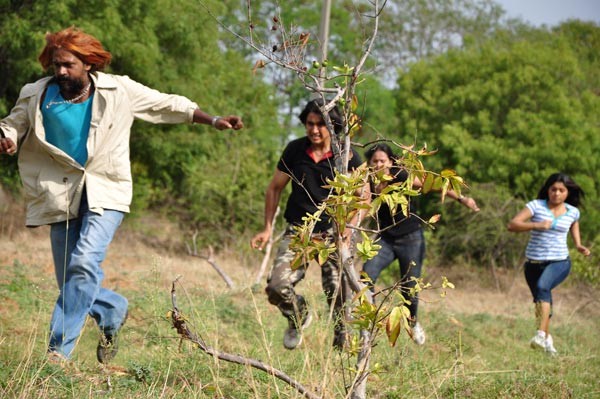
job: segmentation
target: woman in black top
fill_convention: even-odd
[[[381,272],[391,264],[397,258],[400,266],[401,292],[411,302],[408,306],[410,313],[411,337],[416,344],[421,345],[425,343],[425,334],[421,324],[417,321],[418,295],[408,297],[409,290],[415,286],[415,282],[412,278],[420,278],[422,266],[425,254],[425,243],[421,220],[417,215],[417,207],[414,200],[410,205],[408,216],[404,216],[399,207],[397,213],[392,213],[384,201],[377,213],[377,223],[379,231],[378,242],[381,248],[376,256],[365,263],[362,268],[374,285]],[[388,185],[395,184],[399,185],[405,182],[409,175],[408,171],[395,165],[394,161],[396,158],[391,148],[387,144],[380,143],[369,148],[365,154],[370,167],[377,171],[383,170],[388,175],[392,176],[392,181],[371,182],[371,191],[373,199],[379,195]],[[446,194],[474,211],[479,210],[474,199],[458,195],[450,189]],[[423,185],[418,178],[413,181],[413,187],[419,188]]]

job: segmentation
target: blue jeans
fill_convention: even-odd
[[[552,304],[552,299],[551,290],[564,281],[570,272],[571,266],[571,261],[568,257],[567,259],[558,261],[526,261],[524,268],[525,278],[532,294],[534,302],[548,302]]]
[[[86,320],[88,314],[94,318],[101,330],[108,334],[116,332],[124,320],[128,305],[127,299],[113,291],[100,287],[104,276],[100,265],[104,259],[108,246],[124,217],[122,212],[105,209],[103,215],[89,211],[85,193],[81,203],[78,217],[67,222],[51,224],[50,235],[56,277],[60,291],[51,319],[50,330],[49,350],[59,352],[68,358],[72,353]]]
[[[425,242],[423,231],[420,229],[416,231],[397,238],[381,238],[377,243],[382,247],[376,256],[365,263],[362,270],[367,274],[374,285],[381,272],[385,269],[397,258],[400,266],[400,279],[402,294],[412,303],[408,306],[412,320],[416,320],[418,307],[418,295],[411,297],[408,296],[409,290],[415,286],[415,282],[411,280],[411,277],[420,278],[425,254]]]

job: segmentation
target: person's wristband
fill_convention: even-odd
[[[215,116],[212,118],[211,125],[216,128],[216,124],[219,119],[222,117],[219,116]]]
[[[462,204],[463,201],[466,197],[461,194],[461,195],[457,197],[457,201]]]

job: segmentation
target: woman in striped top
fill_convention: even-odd
[[[583,190],[567,175],[563,173],[555,173],[548,178],[540,190],[536,199],[527,203],[525,208],[518,213],[509,223],[508,230],[515,232],[531,231],[531,235],[526,250],[526,256],[527,260],[524,266],[524,270],[527,283],[531,291],[536,308],[536,318],[539,324],[537,333],[530,341],[530,345],[534,348],[540,348],[553,355],[557,353],[554,347],[552,337],[549,333],[550,318],[552,313],[552,299],[551,290],[565,280],[571,270],[571,263],[567,243],[567,237],[569,232],[578,251],[586,256],[590,255],[590,250],[581,244],[579,225],[580,213],[578,207],[584,195]]]

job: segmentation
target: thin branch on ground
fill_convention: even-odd
[[[177,305],[175,287],[180,277],[178,277],[172,282],[171,296],[173,308],[170,315],[172,324],[182,338],[190,341],[195,344],[204,352],[220,360],[252,367],[265,372],[279,379],[295,389],[305,397],[309,399],[323,399],[309,390],[300,383],[287,375],[287,374],[269,365],[257,360],[231,354],[217,350],[207,345],[203,339],[189,329],[187,325],[185,316],[181,313]]]

